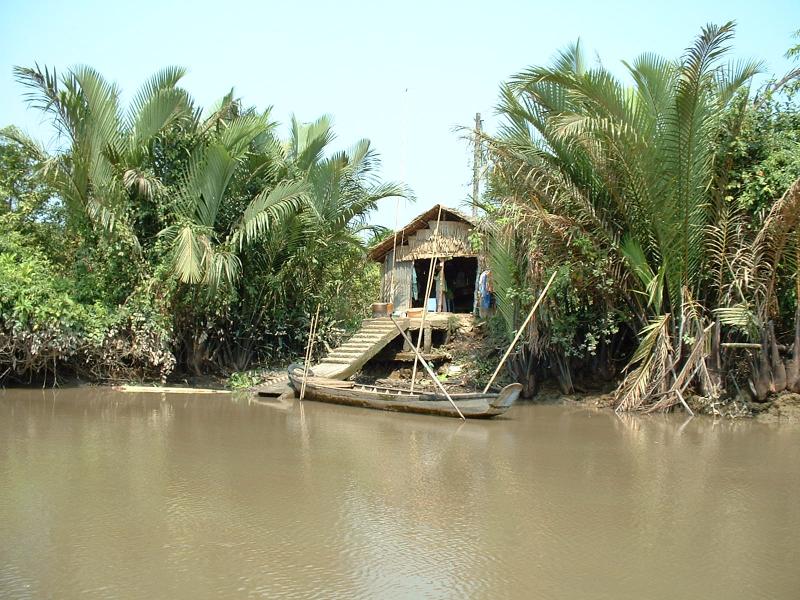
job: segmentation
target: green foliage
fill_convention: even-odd
[[[502,146],[513,157],[511,162],[526,169],[519,177],[532,181],[545,211],[563,218],[556,224],[569,236],[576,229],[600,249],[621,259],[631,255],[625,250],[635,246],[642,263],[631,271],[664,272],[665,287],[662,296],[654,299],[652,311],[638,298],[631,298],[645,323],[651,313],[666,313],[680,306],[682,286],[690,286],[696,297],[704,292],[705,267],[719,258],[705,253],[705,224],[715,221],[714,198],[715,165],[725,161],[716,142],[730,125],[737,93],[759,69],[755,62],[722,68],[719,64],[733,31],[732,23],[720,27],[708,26],[680,61],[669,61],[653,55],[644,55],[626,66],[635,85],[628,87],[602,67],[586,69],[587,62],[579,45],[566,49],[552,68],[535,67],[519,74],[504,88],[501,109],[507,119]]]
[[[502,87],[499,110],[505,121],[498,137],[489,141],[494,160],[491,194],[498,213],[490,218],[502,225],[491,232],[490,254],[500,271],[496,280],[501,313],[508,320],[503,302],[514,305],[514,322],[528,302],[524,289],[535,292],[555,269],[562,271],[547,303],[529,332],[528,349],[569,381],[569,359],[586,359],[601,353],[619,365],[632,348],[624,343],[621,357],[606,351],[614,339],[640,329],[643,345],[634,356],[639,364],[619,390],[620,406],[638,409],[652,389],[669,390],[659,407],[678,401],[677,386],[696,377],[707,394],[719,393],[699,345],[706,342],[715,308],[745,304],[762,328],[775,311],[776,291],[786,284],[784,264],[795,265],[790,248],[799,205],[793,186],[798,177],[798,117],[789,97],[772,85],[754,99],[748,85],[761,66],[754,61],[725,62],[734,25],[707,25],[679,60],[670,60],[648,53],[625,65],[632,85],[620,80],[602,65],[591,66],[578,43],[562,51],[551,66],[523,70]],[[647,337],[652,323],[659,323],[658,334]],[[740,336],[741,330],[727,330],[723,335]],[[508,254],[492,252],[493,244]]]
[[[59,239],[63,233],[63,224],[64,216],[60,206],[52,197],[52,191],[36,170],[36,161],[29,154],[24,146],[12,140],[8,140],[0,136],[0,218],[6,228],[21,232],[47,251],[48,255],[64,255],[65,249]]]
[[[104,315],[74,301],[71,296],[69,282],[55,274],[50,264],[41,252],[24,246],[20,233],[4,230],[0,247],[0,299],[2,310],[2,320],[9,334],[21,336],[26,332],[39,332],[43,336],[58,338],[57,332],[61,332],[74,343],[77,332],[96,338],[103,325]],[[94,317],[98,317],[100,330],[95,325]]]
[[[800,172],[800,110],[795,99],[795,94],[779,95],[766,90],[758,105],[747,113],[739,133],[733,142],[730,182],[727,187],[727,195],[743,209],[752,214],[763,217],[772,205],[792,184]]]
[[[174,357],[171,351],[169,321],[154,307],[150,298],[140,295],[112,312],[101,303],[83,304],[75,300],[71,281],[58,274],[41,252],[26,245],[18,232],[3,231],[0,246],[0,381],[7,379],[30,379],[34,374],[55,375],[62,369],[99,380],[136,376],[165,378],[174,366]]]
[[[366,225],[366,217],[384,197],[407,194],[403,187],[378,180],[379,159],[366,139],[346,151],[331,151],[334,133],[328,116],[306,125],[293,118],[290,140],[279,140],[269,112],[243,107],[231,92],[205,114],[179,85],[184,69],[168,66],[145,83],[127,108],[121,105],[118,87],[87,66],[60,73],[40,67],[16,69],[17,78],[28,88],[27,102],[49,119],[59,136],[60,150],[51,154],[13,127],[0,131],[0,191],[5,202],[0,211],[1,222],[15,232],[33,232],[25,249],[48,257],[35,276],[53,285],[51,302],[75,308],[75,350],[61,356],[55,350],[50,356],[84,372],[73,357],[82,353],[109,366],[93,365],[97,378],[128,370],[132,377],[147,367],[163,376],[176,364],[197,373],[245,371],[252,363],[282,360],[304,349],[309,316],[321,305],[320,348],[358,325],[378,287],[377,268],[366,261],[364,239],[379,232]],[[23,315],[26,299],[18,295],[14,316]],[[44,362],[22,368],[28,374],[47,368]],[[106,353],[112,339],[117,346],[119,361]],[[99,329],[92,333],[88,325],[93,319]],[[45,294],[33,303],[49,304]],[[33,284],[33,275],[18,287]],[[65,329],[53,335],[73,336]]]
[[[233,390],[247,390],[257,385],[263,381],[263,378],[260,371],[256,370],[249,370],[247,371],[239,371],[231,373],[228,377],[227,382],[228,387]]]

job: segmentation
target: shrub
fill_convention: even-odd
[[[10,379],[20,381],[54,377],[61,370],[98,379],[108,379],[157,376],[163,378],[174,368],[175,360],[171,352],[169,323],[143,294],[133,296],[124,304],[112,310],[100,303],[84,304],[74,300],[74,287],[69,280],[60,275],[41,252],[26,246],[18,232],[2,231],[0,242],[0,382]]]

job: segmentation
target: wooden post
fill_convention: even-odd
[[[479,200],[481,151],[481,136],[482,122],[480,113],[476,113],[475,118],[474,143],[473,166],[473,179],[472,208],[472,216],[477,217],[477,204]]]
[[[464,416],[447,391],[441,383],[433,370],[420,354],[417,348],[413,347],[416,357],[426,370],[434,382],[454,408],[460,417],[464,420],[466,420]],[[407,335],[395,320],[394,317],[390,317],[393,323],[402,337],[410,342]]]
[[[405,339],[403,343],[403,352],[411,352],[412,346],[411,340]]]
[[[423,331],[427,318],[428,311],[427,306],[433,282],[433,276],[435,268],[436,254],[434,250],[430,262],[423,307],[422,317],[415,352],[417,355],[422,344]],[[433,236],[434,239],[431,245],[432,251],[438,246],[438,233],[441,216],[442,208],[440,203],[437,216],[437,220]],[[415,354],[415,358],[412,370],[412,378],[410,390],[413,394],[417,369],[417,358]]]
[[[423,351],[426,353],[430,353],[432,349],[432,329],[430,325],[428,325],[424,328],[423,337]]]
[[[525,329],[535,313],[549,288],[555,278],[557,271],[555,271],[536,301],[528,316],[518,330],[517,333],[509,347],[502,358],[489,381],[484,388],[483,393],[486,393],[496,377],[508,357],[515,346],[522,333]]]

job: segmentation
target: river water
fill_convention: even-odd
[[[314,403],[260,404],[245,397],[132,394],[87,388],[58,390],[0,390],[0,598],[419,598],[800,599],[800,428],[671,416],[631,417],[556,406],[517,405],[502,419],[484,422],[395,414]]]

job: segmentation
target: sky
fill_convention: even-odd
[[[247,106],[273,107],[273,116],[285,126],[293,113],[300,121],[311,121],[323,114],[333,115],[338,146],[345,148],[362,138],[369,138],[381,156],[383,179],[406,182],[416,194],[416,203],[384,201],[372,221],[392,228],[437,203],[461,208],[471,193],[471,151],[459,128],[470,127],[479,111],[489,132],[498,126],[494,110],[501,81],[528,66],[548,63],[557,50],[578,39],[611,70],[622,72],[620,63],[648,50],[677,58],[706,23],[738,22],[732,56],[763,59],[766,73],[784,74],[790,64],[782,57],[800,26],[800,0],[618,1],[526,2],[522,1],[456,2],[405,0],[401,2],[310,1],[302,2],[244,1],[206,2],[83,0],[60,1],[0,0],[0,127],[13,124],[47,143],[53,135],[39,113],[25,106],[22,86],[13,79],[12,66],[47,65],[62,70],[78,64],[89,64],[122,88],[125,101],[149,75],[165,65],[182,65],[189,70],[182,84],[202,106],[210,106],[232,88]]]

